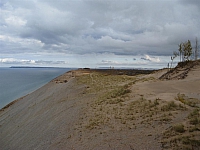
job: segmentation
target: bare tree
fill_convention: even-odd
[[[179,46],[179,50],[178,48],[180,57],[180,62],[182,62],[183,58],[182,60],[183,49],[183,45],[182,47],[183,43],[181,43],[177,46]]]
[[[170,68],[172,68],[173,60],[178,56],[179,56],[178,52],[174,51],[173,54],[173,56],[171,56],[171,61],[172,59]]]
[[[199,59],[198,58],[198,40],[196,36],[195,45],[195,60]]]
[[[192,48],[190,40],[186,41],[188,42],[183,43],[183,50],[184,56],[184,60],[189,61],[189,58],[192,54]]]

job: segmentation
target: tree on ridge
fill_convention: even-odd
[[[170,68],[172,68],[173,60],[178,56],[179,56],[178,52],[174,51],[173,56],[171,56],[171,61],[172,59]]]
[[[198,58],[198,40],[196,36],[195,43],[195,50],[194,52],[195,60],[199,59]]]
[[[183,43],[181,43],[177,46],[179,46],[179,50],[178,48],[180,57],[180,62],[182,62],[182,58],[183,48],[182,47]]]

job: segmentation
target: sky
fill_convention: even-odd
[[[63,67],[84,67],[97,68],[101,67],[152,68],[161,68],[167,66],[174,51],[178,51],[178,44],[185,41],[190,40],[193,46],[196,38],[200,39],[200,0],[56,0],[0,0],[0,67],[19,66],[40,66]]]

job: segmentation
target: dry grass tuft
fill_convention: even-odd
[[[198,99],[194,98],[190,98],[188,97],[184,94],[182,94],[178,93],[177,96],[176,98],[175,96],[175,100],[177,100],[181,102],[186,105],[193,107],[198,107],[199,102],[200,103]]]

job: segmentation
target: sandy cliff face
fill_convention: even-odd
[[[54,149],[58,143],[62,141],[62,137],[67,139],[71,130],[73,130],[74,125],[74,121],[77,120],[81,111],[80,107],[82,107],[80,99],[83,98],[82,93],[85,87],[74,84],[74,78],[68,77],[64,80],[70,80],[67,82],[62,82],[62,76],[58,81],[52,81],[43,87],[32,93],[22,98],[18,101],[8,108],[0,112],[0,134],[1,138],[0,143],[0,149],[49,149]]]
[[[116,149],[160,149],[191,148],[198,149],[200,146],[200,125],[199,111],[200,103],[200,92],[199,88],[200,82],[200,66],[197,65],[188,72],[187,77],[183,80],[176,80],[165,81],[157,79],[167,71],[162,69],[152,74],[131,76],[123,75],[123,73],[110,73],[87,70],[80,70],[67,73],[55,79],[43,87],[32,93],[22,98],[8,107],[0,111],[0,149],[19,149],[23,150],[30,149]]]

